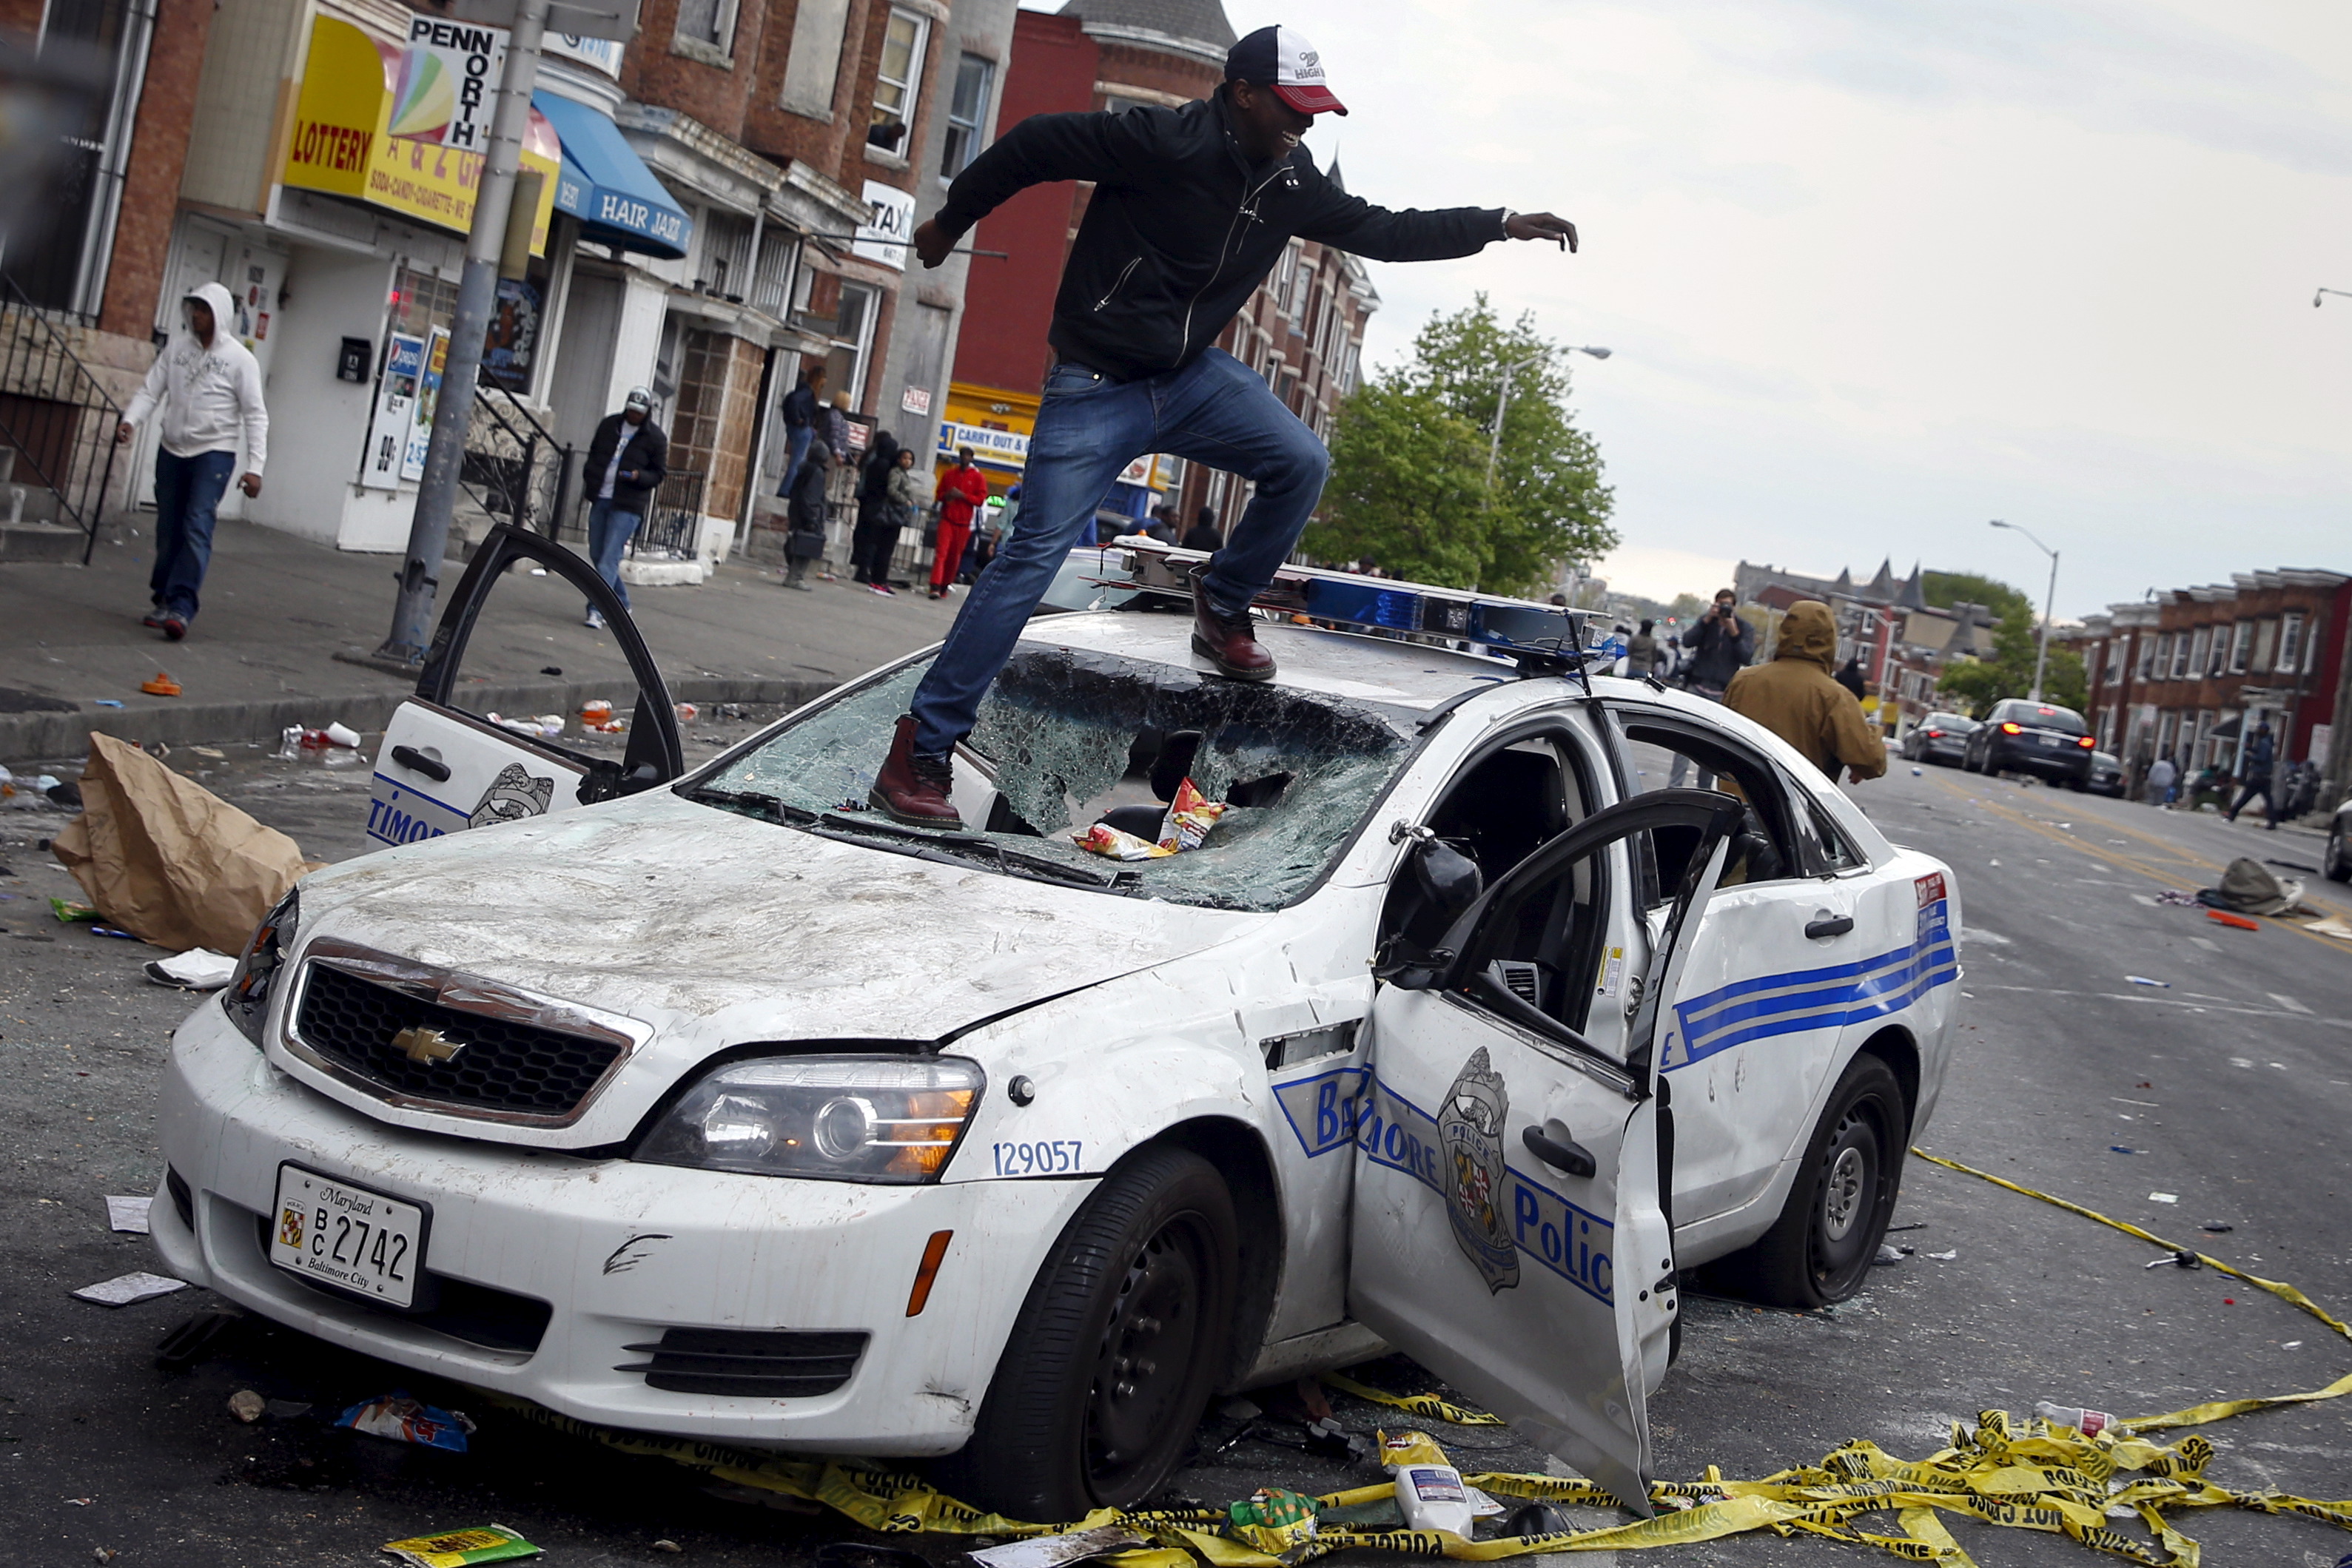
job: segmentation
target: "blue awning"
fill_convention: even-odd
[[[582,221],[583,239],[665,258],[677,259],[686,254],[692,224],[607,116],[589,107],[541,89],[533,94],[533,104],[554,129],[562,143],[561,169],[554,206]]]

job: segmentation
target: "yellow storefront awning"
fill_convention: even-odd
[[[389,129],[403,57],[401,46],[376,39],[352,23],[323,16],[316,17],[284,166],[283,184],[352,199],[447,231],[468,233],[486,155],[420,138],[393,136]],[[531,253],[543,256],[558,181],[562,148],[553,129],[534,109],[522,149],[522,166],[543,174],[533,229]]]

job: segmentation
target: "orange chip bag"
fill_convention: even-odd
[[[1119,861],[1129,862],[1164,857],[1175,853],[1174,848],[1153,843],[1101,821],[1073,837],[1073,841],[1089,852]]]
[[[1171,852],[1200,849],[1208,833],[1228,809],[1227,803],[1208,801],[1188,776],[1181,783],[1162,826],[1159,845]]]

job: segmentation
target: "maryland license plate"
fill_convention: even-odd
[[[408,1308],[415,1302],[430,1217],[428,1209],[289,1163],[280,1166],[269,1250],[270,1263],[303,1277],[393,1307]]]

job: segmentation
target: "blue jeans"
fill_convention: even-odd
[[[1073,362],[1058,365],[1047,376],[1024,469],[1019,528],[982,573],[909,705],[918,724],[913,750],[924,756],[944,755],[971,730],[986,691],[1013,652],[1024,626],[1119,473],[1139,455],[1162,452],[1240,475],[1257,483],[1254,498],[1204,575],[1204,596],[1223,614],[1244,611],[1286,560],[1319,498],[1329,465],[1325,447],[1256,375],[1222,350],[1211,349],[1183,369],[1118,384]]]
[[[789,497],[792,484],[813,440],[814,433],[813,425],[787,429],[787,459],[783,482],[776,494],[780,497]]]
[[[612,500],[600,499],[592,503],[588,522],[591,561],[599,575],[614,589],[624,608],[630,604],[625,588],[618,575],[623,551],[641,524],[641,514],[616,509]]]
[[[154,486],[157,507],[156,559],[151,574],[151,600],[158,610],[191,622],[197,614],[200,590],[208,568],[218,505],[234,473],[237,455],[232,451],[212,451],[184,458],[158,448]]]

